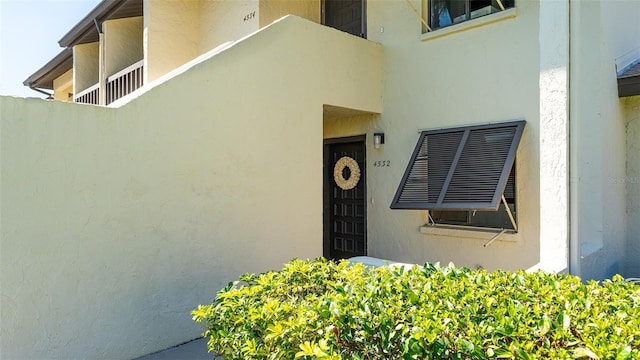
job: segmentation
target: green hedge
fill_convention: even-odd
[[[558,274],[474,270],[428,264],[408,270],[398,267],[367,268],[360,264],[337,263],[320,259],[313,261],[293,260],[283,270],[259,275],[245,275],[219,292],[212,305],[200,306],[192,313],[195,321],[205,324],[209,350],[231,359],[491,359],[501,358],[522,359],[640,359],[640,286],[626,282],[619,276],[601,283],[591,282],[584,284],[577,277]]]

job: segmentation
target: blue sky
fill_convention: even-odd
[[[45,97],[39,93],[32,90],[22,84],[24,80],[63,50],[58,44],[59,40],[78,22],[98,4],[101,0],[0,0],[0,95],[12,95],[26,97]]]

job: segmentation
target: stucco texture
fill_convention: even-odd
[[[627,170],[626,176],[618,181],[626,185],[627,195],[627,233],[625,275],[628,277],[633,277],[640,278],[640,96],[636,96],[625,100],[626,116],[628,120],[626,128],[627,160],[626,166]]]
[[[189,312],[200,303],[210,303],[218,290],[242,273],[277,269],[292,258],[314,258],[322,255],[322,125],[324,103],[372,112],[381,112],[381,46],[295,17],[288,17],[219,53],[206,55],[152,84],[129,100],[114,103],[112,108],[28,99],[1,97],[1,297],[1,357],[8,359],[51,358],[134,358],[198,337],[202,329],[192,321]]]
[[[100,50],[99,43],[80,44],[73,47],[73,87],[76,94],[98,83],[99,79],[99,52]]]
[[[144,82],[148,83],[191,60],[200,54],[199,49],[199,1],[183,0],[164,1],[160,0],[144,0],[144,34],[143,47],[145,63],[144,72]]]
[[[317,23],[321,23],[321,9],[322,7],[321,0],[259,0],[259,26],[263,27],[285,15],[290,14],[298,16],[313,21]]]
[[[633,215],[629,216],[632,188],[626,179],[628,175],[630,161],[635,157],[632,146],[638,141],[632,140],[633,126],[625,109],[625,105],[617,95],[616,68],[616,59],[638,48],[638,39],[640,35],[640,26],[631,18],[640,11],[640,3],[631,1],[617,3],[613,6],[603,1],[575,2],[574,14],[576,19],[572,34],[573,42],[571,112],[577,125],[571,136],[576,142],[575,147],[577,151],[575,173],[572,178],[577,189],[578,206],[576,207],[578,223],[574,230],[580,243],[580,275],[586,279],[600,279],[610,277],[617,273],[629,277],[634,270],[626,268],[638,258],[638,252],[630,252],[627,245],[632,237],[637,236]]]
[[[53,83],[54,93],[53,95],[56,100],[68,101],[72,100],[73,92],[73,69],[70,69],[58,78],[54,79]]]
[[[144,55],[143,50],[143,17],[135,17],[133,18],[120,19],[107,21],[103,23],[104,38],[105,44],[105,76],[108,77],[137,62],[143,59]]]

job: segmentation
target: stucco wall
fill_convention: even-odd
[[[448,30],[438,38],[438,32],[419,36],[420,23],[410,7],[402,2],[369,1],[368,6],[368,38],[382,43],[385,47],[384,111],[381,116],[358,121],[325,121],[325,138],[362,134],[384,131],[387,141],[382,150],[368,150],[369,165],[378,160],[391,160],[391,168],[368,168],[368,235],[369,255],[410,262],[438,261],[473,267],[543,269],[549,271],[571,271],[588,279],[609,277],[618,272],[625,272],[622,265],[630,255],[624,249],[634,231],[627,224],[627,186],[620,180],[625,178],[629,137],[615,87],[615,58],[633,50],[640,29],[630,17],[637,12],[639,4],[632,1],[616,8],[600,2],[576,2],[572,11],[575,24],[569,41],[569,4],[562,2],[517,2],[516,16],[491,23],[485,18],[459,32]],[[388,206],[401,177],[420,130],[458,125],[500,121],[519,118],[528,120],[517,157],[518,221],[520,230],[517,235],[503,237],[488,248],[481,247],[486,240],[468,231],[418,231],[426,221],[426,211],[389,211]],[[572,234],[577,238],[575,267],[570,269],[570,238]],[[577,225],[571,230],[571,215]]]
[[[77,45],[73,47],[73,65],[74,71],[73,75],[74,79],[74,90],[76,94],[98,83],[99,79],[99,43],[95,43],[83,44]]]
[[[145,84],[152,81],[199,55],[198,49],[199,37],[199,1],[189,0],[174,0],[170,1],[160,0],[144,0],[144,32]]]
[[[261,28],[286,15],[289,14],[295,15],[312,21],[317,23],[321,23],[321,0],[259,0],[259,25]]]
[[[73,69],[71,69],[66,72],[57,78],[53,80],[54,95],[53,95],[56,100],[68,101],[72,100],[73,90]],[[69,95],[69,94],[71,94],[71,99]]]
[[[199,52],[204,53],[228,41],[234,41],[272,23],[283,16],[290,14],[304,18],[320,24],[320,0],[257,0],[217,1],[199,0]]]
[[[626,143],[627,151],[626,174],[623,183],[625,184],[627,193],[627,226],[625,276],[630,277],[636,277],[640,278],[640,95],[623,100],[626,111]]]
[[[367,133],[368,255],[406,262],[452,262],[462,266],[509,269],[534,267],[541,263],[540,181],[539,66],[538,41],[538,6],[536,2],[519,2],[516,17],[437,38],[421,41],[421,24],[411,8],[403,1],[370,1],[367,6],[368,38],[384,45],[383,112],[380,117],[325,121],[324,133],[325,139]],[[418,130],[512,120],[525,119],[527,124],[517,156],[518,214],[520,230],[517,235],[503,237],[508,241],[497,241],[487,248],[482,245],[493,235],[471,232],[445,232],[426,234],[420,233],[420,227],[426,223],[426,211],[390,210],[389,206],[417,140]],[[376,151],[371,145],[371,135],[376,129],[385,132],[386,144]],[[553,270],[565,268],[565,256],[561,262],[547,264],[545,268]],[[390,160],[391,167],[372,167],[373,161]],[[542,241],[566,243],[554,237]],[[421,2],[414,1],[418,9]]]
[[[539,52],[538,86],[539,96],[539,131],[537,141],[539,148],[539,219],[540,263],[534,267],[549,271],[574,271],[569,266],[569,215],[570,190],[569,186],[569,111],[569,33],[569,3],[560,1],[540,1],[538,6],[539,26],[538,40]],[[518,1],[519,11],[522,4]]]
[[[629,134],[622,104],[617,95],[616,68],[616,59],[637,48],[640,28],[633,17],[640,12],[640,2],[620,2],[613,6],[606,2],[578,2],[575,8],[577,22],[573,30],[576,54],[572,60],[572,94],[573,100],[571,110],[578,124],[577,134],[572,134],[578,141],[579,156],[577,173],[580,204],[577,209],[579,217],[578,237],[581,243],[581,275],[585,278],[598,278],[609,277],[617,273],[627,274],[624,264],[628,254],[626,247],[632,228],[627,226],[629,197],[626,179]]]
[[[208,51],[223,43],[236,40],[253,32],[259,29],[258,23],[259,15],[259,11],[258,0],[216,1],[201,0],[200,2],[199,19],[200,26],[199,31],[199,52],[203,53]]]
[[[105,44],[105,77],[108,77],[143,59],[144,55],[143,48],[143,28],[144,24],[143,17],[136,17],[132,18],[120,19],[107,21],[103,23],[104,38]]]
[[[1,262],[0,357],[5,358],[131,358],[172,346],[198,336],[202,329],[192,322],[189,312],[200,303],[209,303],[220,288],[242,273],[276,269],[293,257],[312,258],[322,255],[322,104],[336,104],[373,112],[381,112],[381,46],[291,16],[216,55],[208,54],[142,90],[136,99],[121,99],[111,108],[27,99],[0,97],[1,133]]]

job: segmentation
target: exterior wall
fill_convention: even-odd
[[[73,51],[73,62],[74,74],[73,87],[76,94],[98,83],[99,81],[99,53],[100,45],[97,43],[82,44],[74,46]]]
[[[258,0],[215,1],[202,0],[200,2],[199,21],[200,25],[199,34],[199,52],[204,53],[212,49],[225,42],[237,40],[258,30],[259,9]]]
[[[260,18],[259,19],[259,26],[261,28],[286,15],[289,14],[295,15],[317,23],[321,23],[321,0],[260,0],[259,9]]]
[[[110,108],[0,96],[1,152],[1,272],[0,346],[3,358],[126,359],[157,351],[197,337],[203,329],[191,320],[190,311],[202,303],[210,303],[219,289],[243,273],[277,269],[292,258],[314,258],[322,255],[322,105],[334,103],[371,112],[381,112],[381,46],[291,16],[218,54],[213,54],[175,70],[164,83],[151,84],[134,98],[121,99]],[[293,47],[305,56],[283,58],[282,53]]]
[[[143,17],[130,18],[105,21],[103,25],[105,44],[105,77],[108,77],[143,59],[144,55],[143,50]]]
[[[607,2],[577,2],[575,8],[577,20],[572,39],[577,53],[572,60],[572,111],[578,124],[576,137],[578,141],[577,147],[579,156],[577,174],[578,182],[578,197],[581,202],[577,208],[579,219],[578,235],[581,243],[581,275],[585,278],[601,278],[627,272],[624,266],[626,256],[635,256],[628,252],[627,245],[633,237],[633,229],[627,225],[629,190],[627,182],[629,147],[625,144],[629,141],[628,122],[625,118],[623,104],[617,96],[616,59],[639,47],[640,29],[637,25],[636,14],[640,13],[640,2],[618,2],[613,6]]]
[[[64,101],[73,101],[73,68],[61,75],[53,81],[54,94],[53,95],[54,99]]]
[[[570,251],[569,212],[570,199],[569,176],[569,131],[570,127],[569,110],[569,26],[569,3],[562,1],[539,1],[539,22],[538,45],[540,49],[538,74],[539,100],[539,131],[537,141],[539,145],[539,164],[538,175],[540,180],[539,189],[539,218],[540,264],[532,267],[554,272],[575,270],[569,268]],[[517,7],[523,2],[517,2]]]
[[[160,0],[144,0],[144,52],[145,66],[144,71],[145,75],[144,82],[148,83],[198,56],[199,1],[187,0],[174,0],[170,1]]]
[[[538,267],[554,271],[566,269],[566,251],[549,260],[541,248],[558,246],[566,249],[566,234],[559,233],[541,240],[540,233],[545,230],[540,211],[541,182],[553,180],[540,177],[540,110],[542,96],[539,92],[540,55],[535,45],[539,40],[539,7],[537,1],[518,2],[516,17],[435,38],[431,35],[421,35],[421,22],[405,2],[369,1],[367,6],[368,38],[384,45],[383,76],[383,113],[378,117],[325,121],[324,132],[325,139],[367,133],[368,185],[368,254],[402,262],[452,262],[461,266],[510,269]],[[482,245],[494,235],[469,231],[451,231],[422,227],[427,221],[427,211],[390,210],[389,206],[401,179],[421,129],[469,125],[480,123],[505,121],[524,118],[528,122],[517,155],[518,219],[520,230],[516,235],[505,235],[488,247]],[[370,144],[374,129],[385,132],[386,144],[376,151]],[[550,197],[547,206],[563,207],[562,198]],[[377,160],[390,160],[391,167],[378,168],[371,166]],[[565,109],[566,103],[559,103],[560,111]],[[414,1],[414,6],[419,7],[420,2]]]
[[[633,277],[640,278],[640,172],[640,96],[635,96],[624,100],[624,104],[626,111],[625,117],[627,121],[626,126],[626,147],[627,153],[626,176],[622,182],[626,185],[627,197],[627,231],[624,274],[628,277]]]

